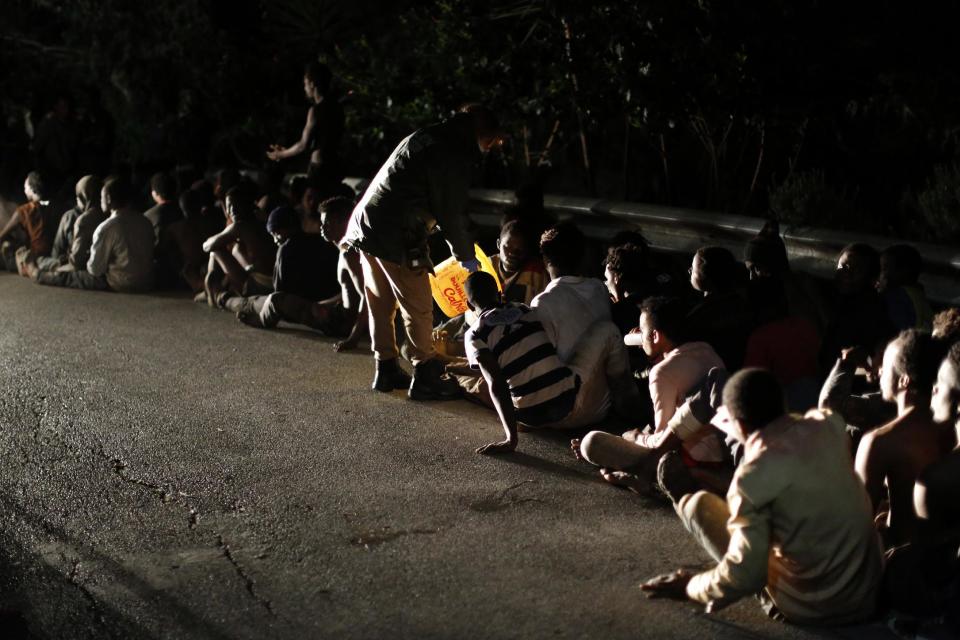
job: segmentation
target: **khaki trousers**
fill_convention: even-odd
[[[399,357],[394,321],[398,308],[401,314],[410,348],[409,353],[411,361],[415,365],[435,357],[436,353],[432,337],[433,303],[428,276],[426,270],[415,270],[360,252],[364,278],[364,293],[369,315],[372,349],[378,362]]]

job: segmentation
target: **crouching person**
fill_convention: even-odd
[[[94,230],[86,270],[79,268],[71,270],[45,270],[32,274],[40,284],[85,289],[104,290],[108,289],[120,292],[142,292],[152,289],[154,282],[154,232],[151,223],[139,212],[129,207],[134,193],[128,182],[118,177],[107,178],[101,192],[102,211],[110,216]],[[86,233],[81,229],[74,239],[83,237]],[[96,220],[95,214],[87,220]],[[77,224],[84,219],[82,215]]]
[[[464,339],[469,365],[480,369],[506,434],[505,440],[478,448],[477,453],[493,453],[513,451],[518,443],[518,424],[539,428],[567,429],[581,427],[604,418],[614,402],[621,410],[632,401],[636,403],[638,392],[630,377],[628,358],[618,330],[611,321],[596,322],[576,347],[569,363],[561,361],[535,310],[518,303],[503,303],[496,282],[492,276],[483,272],[474,272],[465,282],[468,304],[479,317]]]
[[[785,415],[783,391],[771,373],[758,369],[746,369],[732,376],[723,390],[723,406],[729,417],[731,433],[744,443],[744,457],[735,474],[726,501],[712,494],[695,490],[684,475],[659,473],[661,488],[670,498],[684,525],[718,564],[715,568],[696,575],[681,570],[649,580],[640,587],[650,596],[695,600],[713,612],[743,597],[758,594],[770,617],[802,624],[846,624],[867,619],[875,612],[883,570],[880,543],[872,523],[872,509],[864,488],[853,471],[843,421],[833,415],[810,411],[805,418]]]

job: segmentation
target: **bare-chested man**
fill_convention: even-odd
[[[883,501],[889,501],[889,510],[882,524],[882,534],[887,547],[895,546],[911,541],[916,529],[916,520],[913,508],[913,490],[915,481],[924,468],[941,458],[944,452],[944,430],[934,422],[930,407],[930,394],[943,351],[929,334],[912,329],[901,332],[887,347],[884,353],[880,381],[881,391],[885,400],[897,404],[897,417],[892,421],[866,434],[857,449],[856,470],[863,482],[871,499],[875,512],[881,513]]]
[[[216,304],[216,297],[225,290],[244,296],[270,293],[272,289],[272,278],[276,247],[265,227],[255,218],[254,193],[245,183],[230,189],[225,199],[227,226],[223,231],[207,239],[203,245],[203,251],[210,253],[209,269],[205,281],[208,303],[212,306]]]

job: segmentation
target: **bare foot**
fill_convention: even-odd
[[[650,495],[652,487],[650,482],[644,480],[637,475],[627,472],[603,468],[599,470],[601,477],[610,484],[628,489],[640,495]]]
[[[578,460],[583,461],[584,459],[581,453],[580,449],[581,441],[578,437],[570,441],[570,449],[572,450],[574,457]]]

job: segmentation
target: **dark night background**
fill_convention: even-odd
[[[331,66],[348,118],[343,150],[348,175],[371,175],[402,136],[470,101],[486,101],[499,112],[512,138],[502,154],[485,162],[484,186],[513,188],[535,173],[547,192],[581,194],[777,217],[782,221],[941,241],[960,240],[960,171],[956,167],[960,129],[960,60],[955,33],[960,13],[956,3],[692,0],[553,2],[466,0],[378,3],[368,0],[152,0],[5,0],[0,7],[0,174],[4,195],[17,198],[24,172],[57,156],[67,172],[129,171],[140,177],[175,166],[265,168],[268,143],[291,144],[299,135],[307,108],[301,79],[304,62],[317,57]],[[29,137],[62,97],[72,106],[42,158]],[[293,159],[283,169],[297,172],[303,163]]]

